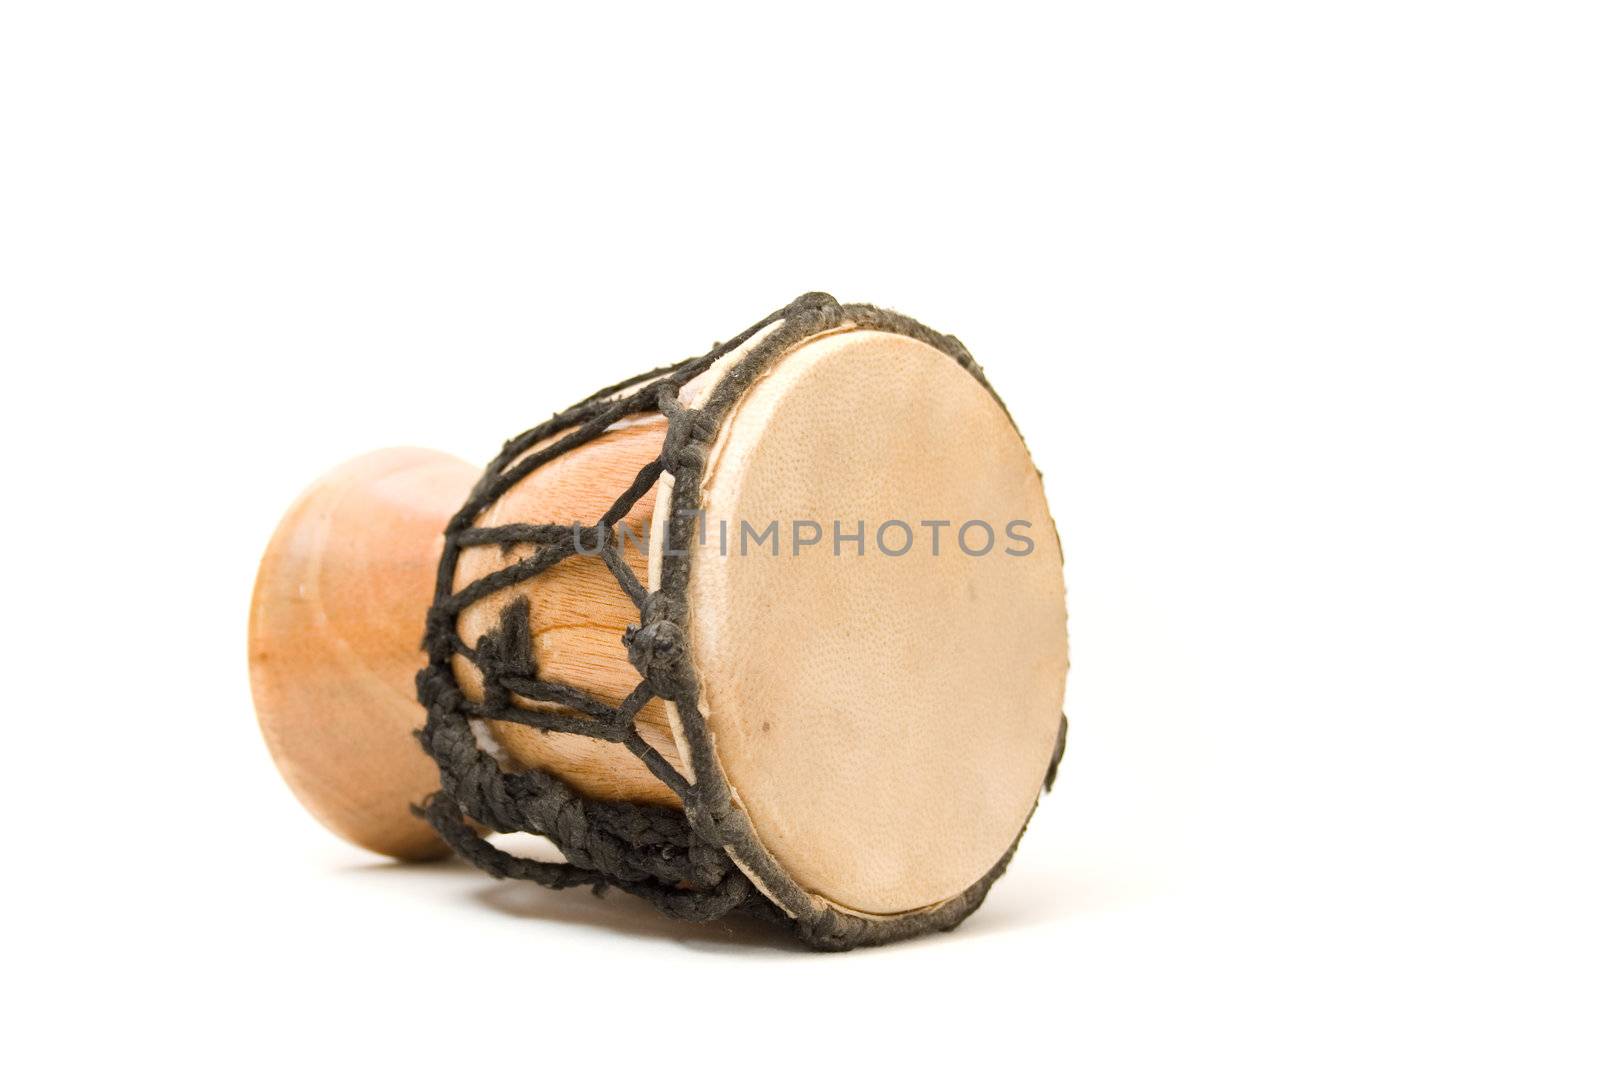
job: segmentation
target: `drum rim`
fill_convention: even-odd
[[[955,361],[978,381],[1017,430],[1005,406],[961,341],[897,313],[864,304],[841,304],[826,294],[808,293],[697,360],[641,375],[594,395],[543,425],[511,440],[448,528],[426,636],[431,665],[418,675],[418,694],[430,717],[419,738],[441,768],[441,788],[421,811],[459,854],[496,875],[528,878],[550,885],[616,885],[686,918],[709,918],[745,904],[740,879],[783,914],[803,940],[815,947],[839,949],[886,942],[956,926],[976,909],[1009,864],[1037,806],[1037,797],[1016,837],[993,867],[962,893],[910,912],[882,915],[854,911],[804,889],[768,851],[734,797],[702,710],[687,621],[692,553],[661,554],[661,543],[688,544],[703,495],[708,456],[744,393],[775,363],[819,334],[864,330],[896,334],[921,341]],[[483,715],[463,699],[448,662],[459,650],[451,607],[463,593],[452,588],[460,539],[496,483],[516,472],[511,460],[554,427],[587,425],[586,413],[652,391],[654,405],[669,421],[660,459],[643,470],[611,514],[671,474],[671,506],[665,538],[651,538],[651,588],[645,590],[621,561],[608,559],[619,583],[640,608],[640,623],[625,636],[630,659],[644,680],[639,688],[670,703],[672,728],[691,773],[686,779],[629,727],[608,739],[621,741],[682,799],[687,828],[700,844],[715,847],[737,866],[718,882],[719,903],[707,908],[650,884],[650,865],[597,855],[590,836],[606,837],[606,828],[642,818],[669,821],[659,805],[602,802],[579,796],[552,774],[522,773],[545,797],[540,807],[583,813],[582,833],[554,818],[533,818],[527,826],[483,780],[499,769],[465,728],[466,720]],[[573,862],[567,866],[515,859],[479,839],[464,815],[497,829],[527,829],[552,839]],[[676,397],[679,386],[715,364],[719,373],[699,407],[686,406]],[[1067,726],[1064,715],[1040,791],[1051,788],[1064,748]],[[574,725],[551,712],[515,718],[546,729],[572,731]],[[648,411],[650,402],[629,404]]]

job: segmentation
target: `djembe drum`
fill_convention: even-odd
[[[1061,707],[1068,661],[1061,551],[1036,469],[1007,412],[962,344],[895,313],[810,293],[703,355],[608,388],[509,441],[480,477],[462,461],[422,450],[388,449],[345,464],[308,490],[281,523],[261,563],[251,616],[251,679],[261,727],[278,767],[304,805],[345,839],[397,858],[427,858],[449,847],[490,874],[561,886],[618,887],[686,920],[750,911],[784,924],[814,948],[850,948],[953,927],[973,911],[1008,864],[1043,788],[1052,784],[1066,737]],[[527,860],[496,847],[487,832],[542,834],[567,862]]]

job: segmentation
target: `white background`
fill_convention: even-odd
[[[280,4],[10,4],[0,18],[0,325],[6,472],[4,997],[12,1062],[127,1057],[569,1062],[577,1054],[643,1061],[916,1062],[1594,1062],[1596,983],[1596,360],[1600,353],[1600,37],[1591,5],[1536,3],[917,5],[744,4],[721,7]],[[988,904],[957,933],[838,957],[799,953],[748,928],[675,926],[632,901],[498,884],[463,866],[397,867],[336,841],[302,812],[278,779],[255,730],[244,662],[246,612],[256,557],[301,486],[350,454],[409,442],[485,461],[506,437],[613,379],[696,352],[809,288],[894,307],[962,337],[1008,402],[1044,472],[1065,544],[1075,664],[1067,694],[1074,739],[1060,781]]]

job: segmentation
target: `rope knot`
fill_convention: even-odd
[[[668,427],[661,453],[661,459],[666,469],[676,472],[686,464],[697,469],[703,462],[707,444],[715,435],[717,420],[707,412],[683,406],[671,397],[670,408],[662,408],[668,417]]]
[[[628,651],[628,657],[633,666],[658,694],[667,695],[682,691],[687,681],[685,658],[685,639],[681,628],[667,619],[657,619],[627,627],[622,640]]]

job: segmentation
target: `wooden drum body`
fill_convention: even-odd
[[[1061,707],[1068,662],[1060,548],[1036,469],[1009,417],[960,343],[895,314],[810,293],[704,356],[624,383],[511,440],[483,475],[438,454],[396,449],[353,462],[317,484],[285,519],[262,564],[252,616],[252,677],[262,728],[279,766],[306,806],[346,838],[407,859],[450,846],[491,873],[560,885],[615,885],[689,920],[749,910],[785,923],[814,947],[845,948],[953,926],[972,911],[1007,864],[1066,739]],[[555,842],[569,862],[541,863],[506,854],[482,836],[483,830],[539,832]]]

